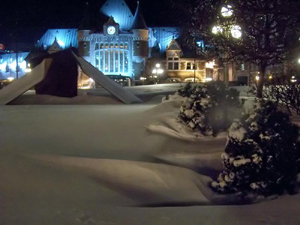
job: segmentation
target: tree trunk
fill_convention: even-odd
[[[259,73],[260,71],[259,78],[257,86],[257,92],[256,97],[258,98],[262,98],[263,96],[263,89],[265,77],[266,70],[267,66],[266,63],[263,62],[260,64]]]

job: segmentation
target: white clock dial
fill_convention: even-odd
[[[107,29],[107,33],[111,35],[115,34],[116,30],[117,29],[113,26],[109,26]]]

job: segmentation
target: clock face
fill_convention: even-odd
[[[109,26],[107,29],[107,33],[111,35],[115,34],[116,30],[117,29],[113,26]]]

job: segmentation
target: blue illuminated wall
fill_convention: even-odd
[[[0,55],[0,79],[6,79],[9,77],[16,79],[16,68],[17,70],[16,63],[16,53],[10,53],[8,54],[4,54]],[[18,77],[24,76],[27,65],[25,60],[24,60],[28,54],[28,52],[24,52],[22,53],[18,53]]]

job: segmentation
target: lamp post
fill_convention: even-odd
[[[233,16],[234,12],[233,7],[230,5],[224,5],[221,9],[221,16],[225,18],[224,23],[223,23],[213,26],[212,31],[213,34],[218,35],[223,35],[228,39],[231,37],[235,39],[240,39],[242,36],[242,30],[240,26],[232,23],[229,19]],[[226,60],[225,64],[224,73],[224,81],[226,86],[228,86],[229,82],[228,63]],[[226,57],[228,53],[226,48],[225,53]]]
[[[163,73],[163,69],[160,68],[161,66],[158,62],[155,66],[155,67],[152,72],[153,75],[154,73],[154,76],[157,80],[156,85],[159,81],[159,75]]]

